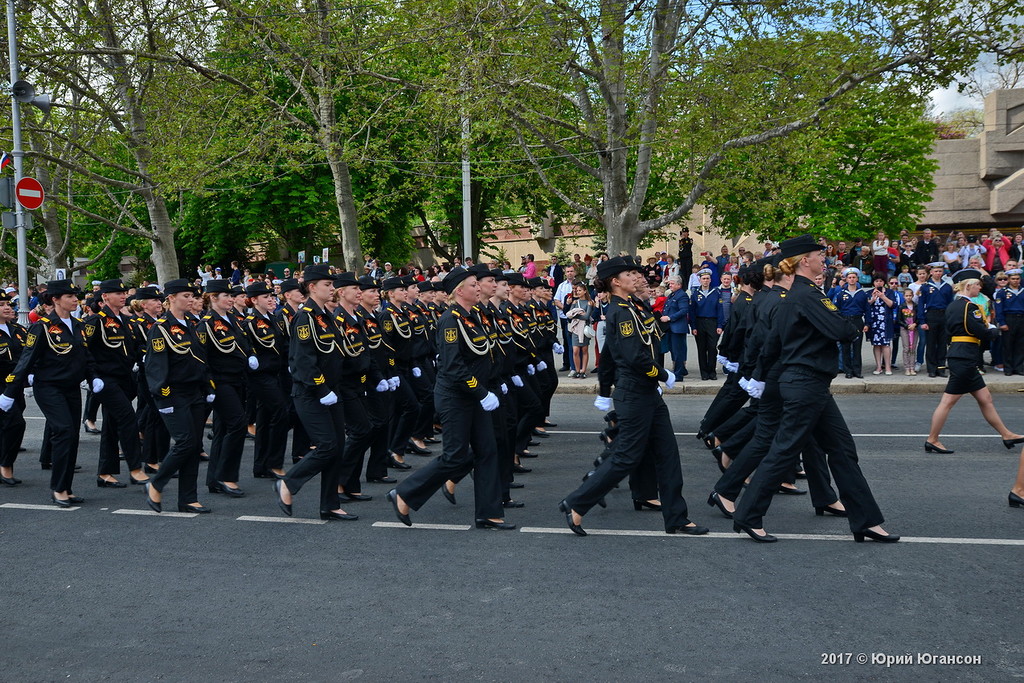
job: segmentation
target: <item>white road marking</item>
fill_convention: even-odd
[[[327,524],[327,520],[310,519],[302,518],[273,517],[263,516],[247,516],[241,516],[236,518],[237,521],[246,521],[272,523],[310,524],[317,525],[322,525]]]
[[[414,522],[412,527],[408,527],[400,522],[389,522],[377,521],[372,524],[373,527],[386,528],[395,528],[404,529],[408,528],[417,529],[440,530],[459,531],[466,531],[472,528],[468,525],[436,524],[418,523]]]
[[[54,505],[18,504],[20,503],[6,503],[0,504],[0,508],[11,509],[36,510],[49,511],[59,511],[63,512],[74,511],[80,509],[80,506],[75,506],[67,508],[58,507]]]
[[[856,433],[851,435],[856,438],[907,438],[924,439],[928,437],[928,434],[908,434],[894,433],[890,434],[880,433]],[[964,438],[1002,438],[997,434],[942,434],[943,439]],[[601,433],[597,431],[577,431],[549,430],[550,434],[593,435],[597,435]],[[676,432],[674,436],[696,436],[696,432]]]
[[[900,543],[917,543],[963,545],[1020,546],[1024,546],[1024,539],[1002,539],[939,537],[912,537],[902,536]],[[697,537],[683,534],[669,535],[661,531],[639,530],[592,529],[586,528],[587,535],[604,536],[624,536],[667,537],[671,536],[691,538],[736,539],[749,540],[745,534],[713,532]],[[785,540],[839,541],[853,541],[852,534],[791,534],[770,532],[778,538]],[[523,527],[518,530],[525,533],[572,535],[574,533],[566,527]]]
[[[184,518],[192,518],[197,517],[200,513],[191,513],[175,512],[169,511],[160,513],[147,509],[119,509],[111,512],[110,514],[161,517]]]

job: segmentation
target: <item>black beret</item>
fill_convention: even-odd
[[[56,297],[68,294],[73,294],[80,297],[83,293],[82,290],[74,284],[72,280],[68,279],[49,281],[46,284],[48,294],[52,297]]]
[[[163,288],[164,293],[168,295],[188,292],[197,293],[196,289],[188,279],[176,279],[164,283]]]
[[[333,280],[334,276],[330,274],[329,266],[322,264],[317,264],[306,267],[302,272],[304,282],[311,282],[319,280]]]
[[[268,294],[273,294],[273,290],[268,287],[265,282],[261,280],[254,283],[245,288],[245,292],[248,296],[253,297]]]
[[[280,282],[281,293],[294,290],[298,290],[300,287],[298,280],[294,278],[289,278],[284,280]]]
[[[466,268],[459,266],[451,270],[446,276],[442,282],[445,293],[451,294],[461,282],[476,274]]]
[[[148,286],[137,289],[133,299],[140,300],[163,300],[163,294],[159,288],[155,286]]]
[[[510,286],[515,285],[524,286],[528,286],[525,277],[520,273],[511,273],[506,276],[506,280],[507,280]]]
[[[100,283],[99,288],[100,293],[126,293],[129,289],[121,279],[113,279],[109,280],[105,280]]]
[[[382,280],[381,290],[388,291],[405,287],[404,278],[396,276]]]
[[[982,273],[976,269],[962,269],[953,275],[952,278],[953,283],[958,283],[965,280],[972,279],[982,280]]]
[[[350,286],[359,286],[359,283],[354,273],[350,272],[344,272],[336,275],[334,278],[334,286],[338,288]]]
[[[826,247],[819,244],[811,234],[804,234],[796,237],[785,240],[780,243],[781,253],[782,260],[788,258],[818,251],[823,251]]]
[[[598,263],[597,270],[597,277],[603,280],[616,276],[623,272],[632,271],[639,271],[639,266],[633,257],[623,256],[618,256]]]
[[[204,287],[204,292],[213,294],[218,293],[232,293],[230,282],[222,279],[218,280],[216,279],[212,279],[207,281]]]
[[[379,279],[368,276],[361,276],[358,280],[358,284],[361,290],[381,289],[381,282]]]

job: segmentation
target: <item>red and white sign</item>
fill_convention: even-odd
[[[25,208],[31,210],[37,209],[42,205],[44,198],[44,191],[42,186],[36,179],[29,177],[23,177],[17,184],[15,188],[15,195],[20,204]]]

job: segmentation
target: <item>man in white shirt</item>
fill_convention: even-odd
[[[558,286],[553,296],[556,303],[557,312],[562,332],[564,351],[561,371],[575,370],[572,358],[572,347],[568,329],[568,321],[563,310],[566,298],[571,296],[576,275],[575,265],[567,265],[564,269],[564,279]]]

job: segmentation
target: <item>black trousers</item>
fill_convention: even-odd
[[[510,391],[516,392],[515,400],[518,406],[518,419],[514,441],[514,453],[520,453],[527,449],[534,428],[543,424],[545,417],[542,404],[538,394],[538,387],[532,376],[525,374],[521,376],[523,387],[510,386]]]
[[[508,414],[514,415],[516,410],[515,401],[515,393],[510,390],[508,394],[502,394],[499,386],[491,390],[496,396],[500,396],[501,404],[499,408],[491,412],[498,456],[498,466],[503,502],[511,500],[509,484],[513,481],[513,471],[515,451],[511,441],[514,437],[515,422],[510,428]],[[449,478],[458,484],[473,468],[473,462],[467,462],[462,471]]]
[[[812,437],[820,444],[828,444],[828,465],[834,475],[840,498],[848,511],[850,528],[855,532],[880,524],[884,520],[859,466],[854,440],[829,390],[830,381],[822,375],[787,369],[780,376],[779,386],[783,407],[780,427],[767,454],[756,471],[734,514],[735,523],[752,528],[763,528],[763,518],[770,506],[774,494],[786,474],[796,466],[797,459]]]
[[[216,383],[215,398],[213,403],[214,421],[213,432],[214,436],[207,473],[206,482],[209,487],[216,482],[238,482],[240,477],[240,466],[248,423],[246,415],[246,400],[247,388],[244,382],[239,383],[222,380]]]
[[[736,435],[742,432],[751,421],[756,418],[758,400],[751,400],[749,404],[733,414],[715,428],[714,433],[720,442],[724,443]]]
[[[292,432],[291,455],[293,464],[306,455],[311,444],[309,437],[296,411],[294,402],[292,398],[292,379],[290,373],[286,371],[279,374],[280,391],[287,405],[288,412],[287,423],[287,429]]]
[[[619,428],[619,432],[612,444],[610,454],[597,469],[578,489],[567,496],[566,501],[577,513],[584,515],[622,480],[639,466],[650,447],[654,459],[665,527],[670,528],[688,525],[687,506],[682,494],[683,481],[680,467],[678,446],[666,404],[653,388],[649,391],[632,392],[616,389],[614,396]]]
[[[948,336],[945,325],[945,309],[933,309],[929,308],[926,312],[925,319],[928,326],[926,337],[926,365],[928,374],[933,375],[946,367],[946,353],[948,345]]]
[[[323,406],[315,395],[303,386],[295,386],[293,399],[300,418],[316,449],[311,451],[297,464],[288,471],[284,483],[292,494],[298,494],[302,487],[317,474],[321,475],[319,510],[325,512],[340,508],[338,489],[339,475],[345,443],[345,423],[344,408],[341,401],[331,406]]]
[[[393,408],[393,414],[391,432],[389,439],[389,450],[394,453],[400,455],[404,454],[409,440],[417,426],[420,415],[422,393],[424,388],[423,378],[413,378],[410,370],[399,371],[400,383],[395,393]]]
[[[49,423],[48,421],[44,422],[43,439],[40,449],[39,462],[44,465],[52,465],[52,454],[51,431]]]
[[[120,473],[119,445],[130,472],[142,468],[141,449],[138,434],[138,421],[132,402],[135,391],[129,378],[102,377],[104,389],[95,397],[101,404],[103,419],[100,437],[98,475],[115,475]]]
[[[634,500],[653,500],[658,498],[657,462],[656,456],[649,442],[647,449],[639,464],[629,476],[629,485],[631,496]]]
[[[840,343],[840,352],[843,369],[846,374],[862,375],[862,347],[863,335],[862,331],[864,324],[862,316],[841,316],[857,328],[858,333],[854,340],[847,342]]]
[[[379,479],[387,476],[387,463],[389,455],[389,432],[388,425],[392,415],[395,392],[389,391],[380,393],[373,391],[367,395],[365,406],[371,425],[371,437],[365,474],[367,479]],[[344,489],[348,492],[360,492],[361,488],[357,485],[350,489],[352,482]]]
[[[283,468],[289,426],[290,406],[289,397],[282,393],[279,377],[276,373],[254,373],[249,375],[249,402],[257,405],[255,417],[256,433],[254,445],[254,456],[253,473],[257,475],[269,474],[270,470]]]
[[[777,377],[767,379],[764,391],[758,403],[758,411],[753,434],[735,455],[732,463],[714,486],[714,490],[730,501],[736,501],[742,491],[746,478],[756,470],[767,454],[781,423],[783,404]],[[838,498],[831,486],[823,452],[813,437],[808,440],[803,455],[812,505],[816,507],[826,507],[835,502]],[[782,478],[785,483],[795,482],[795,466]],[[728,455],[733,453],[723,448]]]
[[[26,407],[24,395],[20,394],[15,400],[14,405],[6,412],[0,412],[0,467],[13,467],[26,430],[26,422],[23,414]]]
[[[553,355],[550,349],[540,354],[541,359],[545,362],[546,366],[544,370],[537,370],[535,377],[537,381],[538,393],[538,397],[541,402],[541,408],[542,414],[535,427],[543,427],[546,417],[550,415],[550,408],[551,400],[557,388],[558,382],[557,370],[555,369]]]
[[[444,434],[442,454],[423,467],[414,471],[397,486],[398,493],[413,510],[417,510],[433,496],[444,482],[465,472],[468,464],[474,469],[475,519],[503,519],[502,498],[497,449],[494,432],[494,418],[486,413],[476,399],[439,388],[435,392],[435,403],[439,411]]]
[[[575,369],[572,354],[572,346],[571,342],[572,338],[568,330],[568,318],[559,318],[562,335],[562,341],[564,352],[562,358],[561,371],[567,371],[571,369]]]
[[[143,435],[141,446],[141,458],[144,463],[150,465],[157,465],[170,448],[170,435],[164,422],[149,391],[144,371],[138,372],[138,407],[137,416],[139,423],[139,429]]]
[[[56,385],[36,382],[34,389],[34,397],[40,409],[46,418],[49,431],[48,441],[51,453],[52,470],[51,475],[51,490],[58,492],[71,492],[78,452],[80,431],[80,417],[82,413],[82,397],[78,384]]]
[[[198,475],[203,433],[207,411],[205,395],[197,384],[196,386],[172,392],[173,412],[169,414],[159,413],[172,440],[172,444],[157,473],[151,477],[151,486],[161,493],[176,472],[178,475],[178,505],[185,505],[198,502]]]
[[[339,471],[339,483],[346,493],[361,493],[360,476],[366,451],[370,448],[374,438],[373,423],[367,408],[367,393],[377,393],[374,387],[369,387],[368,392],[352,390],[344,393],[342,397],[346,434],[341,467]]]
[[[1005,318],[1008,329],[999,339],[1002,349],[1004,373],[1008,375],[1017,375],[1024,374],[1024,315],[1014,314],[1006,314]]]
[[[97,398],[92,391],[90,387],[87,391],[84,406],[84,411],[82,419],[94,423],[96,422],[100,407],[100,403],[96,400]]]
[[[699,368],[702,380],[716,377],[716,361],[719,336],[716,318],[700,317],[696,319],[697,332],[696,337],[696,344]]]
[[[728,373],[722,387],[716,395],[706,412],[699,428],[705,434],[714,432],[718,426],[737,412],[749,401],[750,397],[738,384],[740,378],[738,373]]]
[[[433,395],[433,390],[436,380],[436,370],[432,362],[424,359],[419,366],[421,368],[422,374],[420,378],[412,378],[414,389],[420,402],[420,411],[411,435],[416,438],[427,438],[433,436],[433,429],[435,413],[435,407]]]

